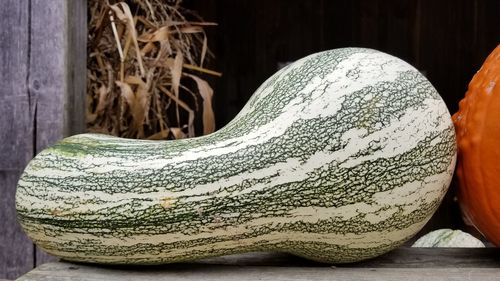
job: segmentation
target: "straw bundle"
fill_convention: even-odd
[[[206,134],[213,132],[216,127],[212,107],[213,90],[202,77],[209,75],[220,76],[221,74],[204,67],[206,59],[213,56],[207,48],[207,38],[203,27],[216,25],[202,21],[191,12],[181,7],[181,1],[149,0],[130,0],[125,2],[96,0],[90,0],[89,37],[88,46],[87,127],[89,131],[131,138],[164,139],[176,139],[195,136],[196,131]],[[195,130],[195,119],[199,120],[202,127]]]

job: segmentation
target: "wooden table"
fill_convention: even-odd
[[[441,248],[401,248],[377,258],[359,263],[334,266],[312,262],[304,259],[285,254],[275,253],[252,253],[222,257],[202,260],[194,263],[174,264],[155,266],[111,266],[80,264],[61,262],[49,263],[42,265],[16,280],[28,281],[35,280],[67,281],[80,280],[107,280],[111,281],[120,280],[143,280],[147,281],[160,280],[234,280],[238,281],[253,280],[355,280],[402,280],[406,281],[421,280],[429,281],[436,280],[500,280],[500,248],[469,249]]]

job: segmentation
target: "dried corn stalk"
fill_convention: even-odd
[[[130,0],[125,2],[97,0],[89,0],[90,13],[88,53],[87,126],[89,131],[110,134],[127,138],[174,139],[195,136],[196,131],[206,134],[213,132],[215,128],[214,114],[212,108],[212,89],[202,77],[209,75],[220,76],[220,73],[204,68],[205,59],[212,56],[207,47],[207,39],[203,28],[215,24],[200,21],[189,11],[180,7],[180,1],[150,0]],[[201,118],[202,129],[195,128],[195,118]],[[190,15],[194,20],[185,17]]]

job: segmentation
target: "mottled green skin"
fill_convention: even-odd
[[[276,119],[294,102],[306,104],[315,101],[303,90],[314,79],[325,79],[340,63],[353,54],[373,54],[373,50],[351,48],[334,50],[313,55],[281,71],[265,82],[248,103],[243,112],[224,128],[208,136],[185,140],[156,142],[103,137],[84,134],[70,137],[43,151],[29,164],[19,183],[17,197],[17,209],[20,223],[37,244],[48,252],[70,260],[106,263],[136,263],[147,264],[176,262],[220,255],[259,250],[288,252],[323,262],[351,262],[373,257],[395,248],[411,237],[430,217],[440,203],[448,185],[455,159],[455,134],[448,114],[432,116],[430,127],[445,123],[445,129],[430,131],[410,148],[390,157],[377,157],[346,168],[347,160],[374,154],[384,148],[377,140],[344,161],[332,160],[307,172],[300,180],[278,181],[282,169],[265,176],[245,177],[220,188],[201,189],[205,186],[247,173],[270,170],[292,159],[303,165],[319,151],[329,155],[345,150],[351,140],[344,137],[352,130],[361,130],[363,138],[395,122],[402,122],[409,109],[425,110],[427,100],[435,100],[445,106],[431,84],[416,70],[403,71],[391,82],[377,82],[346,95],[339,100],[340,108],[312,118],[298,118],[285,127],[284,134],[246,145],[245,138]],[[445,174],[441,189],[407,212],[408,204],[395,202],[378,210],[395,210],[375,224],[365,218],[370,212],[359,209],[359,214],[351,217],[335,216],[319,216],[316,221],[294,219],[294,211],[309,207],[333,210],[360,203],[373,206],[377,194],[388,192],[412,182],[422,182],[431,175]],[[352,243],[336,244],[329,240],[296,238],[297,233],[342,236],[354,235],[367,243],[359,243],[354,238]],[[324,95],[336,95],[329,90],[329,81],[322,81],[314,89]],[[99,195],[124,196],[112,206],[100,208],[111,201]],[[156,236],[177,233],[181,238],[157,242]],[[143,163],[165,159],[165,164],[153,168]],[[353,82],[361,70],[354,68],[346,73]],[[203,149],[209,154],[190,159],[186,154],[197,150],[197,155],[203,155]],[[95,163],[87,159],[112,159],[107,162]],[[164,199],[158,198],[159,193],[175,194]],[[99,171],[111,165],[125,168]],[[214,148],[225,152],[210,155]],[[193,194],[181,195],[188,190],[193,190]],[[91,196],[83,199],[73,194]],[[269,241],[263,237],[280,237]],[[43,177],[39,171],[48,171]],[[261,94],[267,89],[271,94]],[[240,149],[230,149],[239,145]]]

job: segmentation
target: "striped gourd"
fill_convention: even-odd
[[[16,200],[19,221],[30,237],[47,252],[69,260],[102,263],[130,263],[149,264],[177,262],[213,256],[252,251],[283,251],[326,263],[351,262],[376,256],[399,246],[421,229],[436,209],[448,187],[455,164],[455,136],[449,112],[435,89],[417,70],[398,58],[371,49],[345,48],[318,53],[299,60],[276,73],[259,88],[241,112],[226,126],[213,134],[191,139],[171,141],[130,140],[95,134],[83,134],[70,137],[43,151],[32,160],[19,181]]]
[[[471,235],[467,233],[460,230],[444,229],[439,229],[428,233],[417,240],[411,247],[430,247],[463,248],[484,248],[485,246],[483,242]]]

